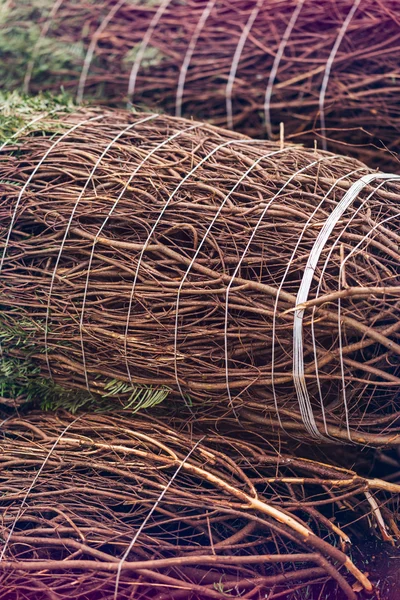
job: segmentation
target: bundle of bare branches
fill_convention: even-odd
[[[394,444],[399,442],[400,325],[399,236],[400,176],[371,171],[360,162],[325,152],[253,140],[200,123],[150,114],[82,109],[75,112],[37,117],[2,150],[0,161],[1,203],[0,214],[1,386],[3,402],[13,403],[38,395],[68,394],[70,388],[80,389],[84,404],[88,397],[119,398],[126,407],[138,409],[162,402],[170,391],[177,393],[183,406],[195,404],[208,412],[217,406],[249,420],[282,427],[286,432],[315,439],[337,438],[372,445]]]
[[[22,3],[12,0],[3,5],[0,50],[4,58],[0,70],[2,84],[7,89],[59,91],[60,87],[76,95],[78,100],[94,97],[106,103],[134,102],[161,108],[178,116],[195,116],[259,137],[278,135],[280,122],[284,122],[286,135],[300,135],[299,140],[312,144],[317,131],[322,145],[331,137],[329,149],[340,147],[344,153],[350,137],[353,147],[369,164],[391,159],[391,154],[378,153],[370,144],[397,150],[400,137],[399,80],[400,23],[397,0],[275,0],[267,2],[260,0],[90,0],[30,0]],[[394,157],[391,164],[400,165]]]
[[[0,560],[0,598],[22,598],[29,589],[29,599],[104,598],[172,599],[207,598],[296,598],[307,586],[318,594],[334,584],[346,598],[356,600],[355,589],[371,590],[371,583],[346,554],[350,543],[374,531],[388,542],[397,532],[394,521],[399,486],[377,479],[366,479],[349,470],[341,469],[211,433],[200,437],[183,425],[173,428],[159,421],[121,416],[36,413],[2,422],[0,502],[2,512]]]

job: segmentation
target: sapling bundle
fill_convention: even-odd
[[[61,110],[33,119],[2,148],[0,167],[1,194],[0,231],[1,249],[0,272],[2,375],[1,380],[3,403],[19,403],[41,396],[52,402],[78,389],[75,404],[118,401],[131,410],[174,401],[186,410],[221,411],[311,440],[336,439],[374,445],[394,444],[399,442],[400,324],[399,317],[399,210],[400,176],[372,171],[356,160],[321,151],[251,139],[206,124],[154,114],[92,108],[65,113]]]
[[[278,136],[280,121],[285,124],[285,135],[313,144],[316,136],[321,147],[330,137],[329,148],[346,152],[350,140],[353,150],[372,164],[381,164],[385,160],[399,168],[398,160],[375,149],[388,147],[397,152],[400,137],[399,78],[400,25],[398,17],[398,0],[276,0],[269,2],[257,0],[87,0],[28,0],[24,2],[8,1],[1,8],[0,51],[3,57],[0,72],[3,88],[28,92],[67,90],[80,101],[85,98],[116,104],[129,102],[162,109],[171,114],[200,117],[259,138],[268,135],[272,140]]]
[[[352,561],[346,549],[371,534],[392,543],[398,531],[394,523],[399,485],[359,476],[353,470],[341,469],[274,450],[210,432],[202,435],[191,432],[187,425],[118,415],[72,415],[36,412],[26,417],[10,418],[2,422],[0,504],[2,512],[2,544],[0,548],[0,585],[7,598],[20,598],[28,588],[30,600],[62,598],[174,599],[243,598],[250,592],[253,598],[314,598],[330,592],[337,597],[355,600],[359,597],[354,590],[372,590],[371,581]]]

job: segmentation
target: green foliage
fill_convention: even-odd
[[[39,373],[39,368],[33,368],[29,361],[25,362],[19,360],[15,358],[3,357],[0,362],[0,397],[11,400],[17,400],[22,396],[28,400],[31,394],[30,383]]]
[[[38,402],[43,409],[63,407],[73,412],[86,405],[92,398],[86,393],[79,391],[64,388],[50,379],[42,376],[40,372],[40,368],[28,358],[26,360],[14,357],[3,357],[0,362],[0,394],[3,398],[15,401],[19,404],[25,403]]]
[[[42,377],[38,366],[32,359],[33,354],[37,351],[35,343],[35,335],[41,325],[23,317],[18,320],[16,316],[3,314],[0,323],[0,346],[1,350],[0,369],[0,396],[6,399],[15,400],[22,398],[24,402],[34,401],[38,397],[46,397],[52,392],[51,387],[52,383]]]
[[[18,139],[18,131],[23,130],[20,134],[25,135],[31,132],[38,133],[36,132],[49,133],[57,133],[63,126],[61,122],[57,125],[56,121],[58,113],[63,113],[72,111],[75,107],[70,97],[66,94],[62,93],[55,96],[45,93],[34,96],[23,95],[16,92],[8,93],[0,92],[0,144],[10,141],[16,142]],[[42,113],[44,116],[52,112],[51,127],[51,131],[49,121],[45,119],[41,119],[30,125],[28,124]]]
[[[45,79],[48,81],[52,73],[69,69],[77,63],[82,63],[85,53],[82,41],[74,44],[47,36],[42,35],[43,24],[46,20],[54,3],[49,0],[35,0],[28,2],[7,2],[3,1],[0,8],[0,53],[2,57],[0,64],[0,76],[2,83],[2,88],[10,90],[23,86],[28,66],[32,66],[31,79],[37,83]]]
[[[123,406],[124,410],[128,410],[133,414],[141,410],[154,407],[166,399],[169,394],[170,389],[166,387],[155,389],[151,386],[143,386],[131,385],[125,382],[114,379],[106,383],[103,389],[107,392],[103,395],[103,399],[112,396],[124,395],[129,394],[128,398],[123,400]]]
[[[99,399],[94,397],[87,392],[80,390],[66,389],[59,385],[49,380],[46,380],[48,388],[45,392],[42,388],[39,403],[41,409],[47,411],[55,411],[59,409],[62,409],[74,414],[81,410],[89,410],[93,412],[100,412],[102,407],[106,411],[109,406],[101,406],[101,401],[99,404]]]
[[[153,46],[148,45],[145,50],[142,58],[141,65],[143,68],[147,68],[158,65],[166,58],[164,54],[157,48]],[[124,62],[127,66],[131,67],[135,60],[137,56],[140,49],[140,43],[131,48],[124,58]]]
[[[64,93],[53,95],[49,93],[42,93],[32,96],[16,92],[0,92],[0,108],[3,115],[8,116],[16,114],[27,119],[41,112],[49,112],[53,110],[62,110],[69,111],[73,110],[75,106],[71,98],[68,94]]]
[[[108,393],[98,396],[93,396],[86,392],[71,390],[54,389],[42,399],[40,405],[43,410],[54,411],[61,408],[67,410],[73,414],[81,410],[99,413],[112,412],[119,408],[133,414],[146,408],[150,408],[162,402],[169,395],[169,389],[165,388],[155,389],[150,386],[129,386],[123,382],[116,380],[110,380],[106,385],[109,389]],[[110,396],[118,396],[127,392],[131,392],[128,398],[119,398],[119,405],[114,397],[111,401]]]
[[[141,386],[124,382],[117,379],[110,379],[105,382],[103,395],[93,395],[85,390],[69,389],[62,386],[51,379],[43,376],[37,362],[33,359],[33,355],[45,351],[37,346],[36,338],[38,332],[43,331],[44,323],[4,313],[0,322],[0,346],[1,350],[0,367],[0,396],[11,401],[15,401],[21,399],[25,402],[38,402],[43,410],[55,410],[62,408],[74,414],[79,410],[89,410],[95,412],[110,412],[119,407],[133,414],[141,410],[154,407],[164,401],[169,394],[170,389],[166,387],[156,388],[152,386]]]
[[[35,322],[25,317],[14,314],[7,314],[3,313],[0,322],[0,346],[3,351],[6,348],[23,348],[28,354],[33,352],[35,349],[35,334],[41,326],[40,322]]]
[[[225,585],[223,581],[223,577],[221,576],[219,581],[214,583],[213,585],[215,590],[219,592],[222,595],[227,595],[233,591],[234,591],[234,588],[226,589],[225,590]]]

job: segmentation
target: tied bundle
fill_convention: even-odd
[[[3,403],[17,403],[35,397],[70,399],[70,389],[80,390],[76,403],[118,400],[129,409],[149,407],[175,394],[182,406],[207,411],[232,411],[240,419],[280,427],[288,433],[314,439],[338,439],[374,445],[399,443],[399,330],[399,211],[400,176],[371,171],[360,162],[326,152],[250,139],[205,124],[157,115],[83,109],[35,117],[2,148],[0,170],[2,197],[0,212],[1,384]]]
[[[374,530],[388,542],[397,531],[394,521],[399,486],[377,479],[367,479],[349,471],[273,450],[211,432],[201,436],[190,431],[187,425],[121,416],[71,415],[36,412],[24,418],[10,418],[2,423],[0,505],[3,512],[0,554],[0,584],[7,598],[21,598],[29,588],[29,598],[108,598],[175,599],[242,598],[251,592],[251,598],[297,598],[308,589],[307,597],[319,598],[323,592],[353,600],[359,597],[354,590],[372,590],[371,583],[346,554],[350,542],[360,540]]]
[[[279,123],[284,122],[286,135],[313,144],[316,132],[325,150],[328,136],[330,149],[345,151],[350,137],[354,152],[370,164],[393,164],[398,171],[399,161],[389,153],[377,152],[376,147],[397,150],[400,133],[400,120],[398,99],[400,74],[398,61],[400,28],[397,0],[287,0],[268,2],[260,0],[148,0],[44,1],[30,0],[23,3],[11,1],[3,5],[0,50],[5,59],[0,67],[0,75],[5,89],[31,91],[47,90],[55,92],[62,88],[75,95],[79,103],[84,98],[94,98],[107,103],[132,102],[160,108],[177,116],[196,116],[259,138],[267,134],[272,140],[277,136]]]

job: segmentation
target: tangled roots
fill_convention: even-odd
[[[241,597],[253,589],[252,598],[297,598],[296,592],[309,586],[320,591],[331,581],[349,600],[357,597],[352,588],[372,589],[368,577],[359,571],[346,553],[350,543],[375,528],[387,541],[397,532],[393,520],[399,486],[375,479],[368,480],[349,470],[332,467],[283,452],[209,432],[200,436],[181,423],[173,427],[154,420],[117,416],[55,414],[35,412],[26,417],[12,417],[2,422],[0,504],[3,516],[0,570],[0,597],[23,598],[26,589],[30,598],[114,598],[171,599]]]
[[[182,404],[230,410],[241,418],[283,428],[286,432],[315,439],[338,439],[374,445],[399,443],[399,331],[399,176],[371,171],[360,162],[329,153],[250,139],[200,123],[156,115],[92,109],[44,117],[36,121],[11,145],[3,147],[0,174],[3,201],[0,210],[0,273],[3,397],[16,400],[44,393],[45,386],[51,398],[72,388],[80,390],[84,403],[89,397],[118,398],[131,410],[155,405],[174,393]]]

